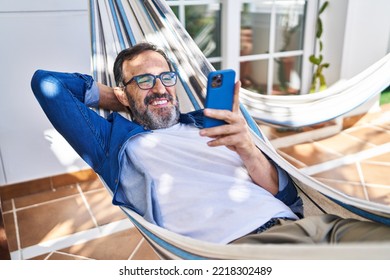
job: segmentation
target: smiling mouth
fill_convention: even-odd
[[[162,106],[167,105],[169,101],[167,99],[163,98],[161,99],[154,99],[150,101],[148,105],[157,106]]]
[[[161,107],[166,106],[170,103],[173,103],[173,97],[167,93],[163,93],[165,94],[155,95],[157,94],[150,95],[145,98],[144,102],[146,106],[150,106]]]

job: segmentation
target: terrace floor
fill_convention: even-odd
[[[63,260],[68,259],[78,260],[87,259],[110,260],[151,260],[159,258],[118,207],[112,205],[110,196],[97,177],[90,180],[62,186],[49,186],[48,190],[26,196],[11,198],[2,201],[3,217],[11,259]],[[278,152],[292,164],[321,181],[346,193],[370,200],[390,205],[390,105],[382,106],[381,111],[349,119],[344,119],[342,132],[320,139],[312,139],[308,138],[306,142],[278,148]],[[299,131],[282,132],[276,129],[263,127],[271,140],[293,134],[299,134]]]

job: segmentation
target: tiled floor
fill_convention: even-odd
[[[380,112],[370,114],[361,118],[355,123],[346,127],[338,134],[321,139],[307,142],[279,149],[280,154],[305,173],[310,175],[330,186],[341,191],[346,194],[368,200],[390,205],[390,106],[387,105],[382,107]],[[348,123],[347,119],[344,123]]]
[[[152,252],[149,246],[125,216],[120,209],[111,204],[111,198],[101,183],[97,179],[89,182],[60,187],[49,192],[43,192],[29,196],[12,199],[4,202],[4,220],[12,259],[141,259],[157,259],[156,255]]]
[[[119,209],[111,204],[111,198],[98,179],[92,181],[60,187],[50,191],[3,201],[4,221],[12,259],[94,259],[141,260],[158,258],[149,245]],[[370,114],[356,120],[346,120],[349,125],[342,132],[324,139],[314,140],[278,149],[281,155],[297,167],[324,182],[348,194],[390,205],[390,106],[384,106],[381,112]],[[280,132],[270,129],[269,138],[282,137],[289,132]]]

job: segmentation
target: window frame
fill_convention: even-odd
[[[300,77],[301,77],[301,83],[300,94],[308,93],[310,89],[310,83],[313,67],[309,61],[309,56],[315,51],[315,31],[317,14],[317,10],[319,5],[318,1],[306,0],[306,5],[303,35],[303,48],[299,50],[281,52],[275,51],[276,8],[275,4],[276,0],[268,0],[273,2],[271,13],[269,48],[269,53],[240,56],[240,40],[241,18],[241,10],[244,3],[252,3],[259,0],[237,0],[233,1],[229,0],[167,0],[168,6],[177,6],[179,11],[179,20],[185,27],[185,7],[192,5],[205,5],[219,3],[221,4],[221,57],[207,57],[211,63],[221,63],[221,68],[224,69],[230,68],[235,70],[238,74],[237,78],[239,79],[240,67],[241,62],[264,60],[268,60],[267,86],[267,90],[266,94],[271,94],[273,85],[274,75],[274,58],[301,56],[302,62]]]

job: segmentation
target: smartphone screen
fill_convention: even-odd
[[[224,110],[232,110],[234,97],[235,75],[234,70],[228,69],[224,70],[220,70],[211,72],[208,76],[207,91],[205,107],[210,108]],[[225,124],[225,121],[204,117],[204,128],[212,127]]]

